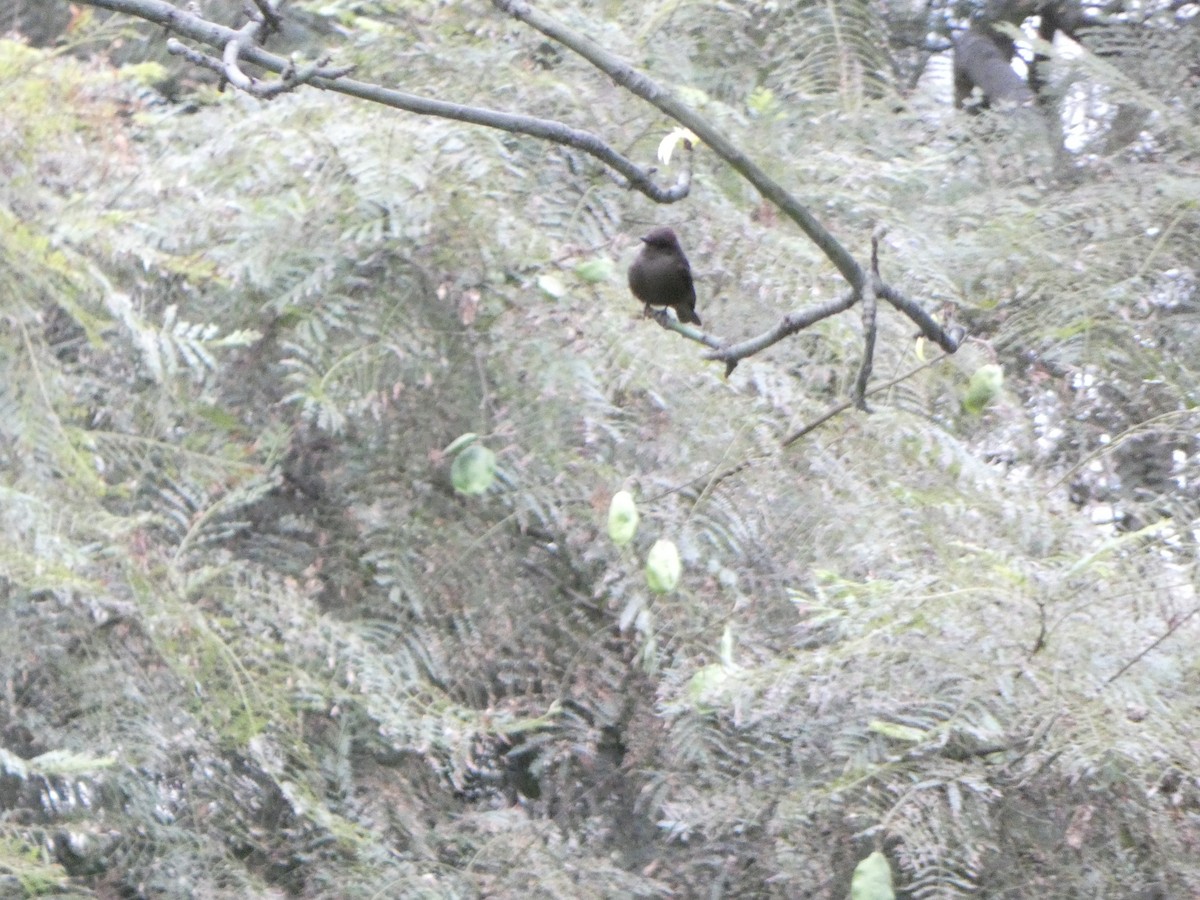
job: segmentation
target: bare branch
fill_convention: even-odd
[[[871,269],[870,276],[865,282],[862,294],[863,305],[862,316],[864,335],[864,352],[855,386],[853,398],[856,408],[868,413],[865,396],[873,366],[873,358],[877,336],[877,292],[882,283],[879,273],[879,245],[888,228],[881,224],[876,227],[872,234]]]
[[[739,361],[750,356],[819,321],[849,309],[858,300],[854,291],[847,291],[842,297],[808,309],[787,314],[778,324],[768,331],[754,338],[729,346],[720,346],[716,349],[703,355],[707,359],[724,361],[727,367],[726,375],[731,373]]]
[[[946,330],[941,326],[915,301],[892,287],[881,282],[876,287],[877,294],[882,297],[907,316],[919,326],[923,335],[936,343],[946,352],[951,354],[957,351],[965,335],[961,328]]]
[[[866,275],[847,250],[824,228],[806,208],[755,164],[715,127],[668,91],[634,69],[617,57],[563,26],[552,18],[534,9],[524,0],[492,0],[496,8],[527,24],[580,55],[620,84],[696,134],[714,153],[742,175],[768,200],[790,217],[833,263],[856,292],[860,290]]]
[[[673,203],[687,196],[690,190],[690,169],[681,174],[673,185],[663,188],[653,180],[654,170],[642,168],[613,149],[599,137],[589,132],[572,128],[560,122],[436,100],[357,81],[343,77],[346,70],[319,67],[305,79],[314,87],[339,93],[420,115],[441,117],[528,136],[577,149],[592,156],[624,177],[630,186],[658,203]],[[203,19],[162,0],[78,0],[86,5],[135,16],[158,25],[179,36],[224,52],[226,45],[239,33],[235,30]],[[287,59],[256,46],[241,48],[240,60],[279,74],[287,72],[292,65]],[[193,51],[184,55],[193,62],[203,57]]]
[[[253,93],[254,81],[242,71],[238,64],[238,60],[244,48],[255,46],[262,28],[262,23],[252,19],[227,42],[224,48],[222,61],[226,80],[237,89]]]
[[[236,45],[232,42],[227,46],[225,58],[220,59],[204,54],[191,48],[174,38],[169,38],[166,45],[169,53],[183,57],[195,65],[212,70],[234,86],[260,99],[269,99],[311,82],[320,75],[330,78],[330,73],[348,73],[353,67],[329,68],[327,58],[297,70],[290,61],[278,80],[267,82],[247,77],[236,64],[236,54],[232,63],[228,61],[229,48]]]
[[[697,342],[718,350],[722,347],[722,342],[716,338],[688,324],[683,323],[669,313],[666,307],[656,309],[649,309],[648,316],[653,319],[662,327],[668,331],[672,331]]]
[[[1200,613],[1200,605],[1192,609],[1184,615],[1174,620],[1166,631],[1128,661],[1116,672],[1105,681],[1103,687],[1107,687],[1122,676],[1131,668],[1179,630],[1185,624],[1191,619]]]
[[[277,10],[270,4],[269,0],[253,0],[258,11],[258,14],[265,26],[263,34],[263,39],[271,34],[280,32],[282,28],[282,21],[279,16]]]
[[[870,412],[865,399],[865,394],[873,368],[873,359],[877,337],[877,308],[878,304],[876,288],[878,282],[873,277],[867,279],[862,292],[863,307],[861,312],[864,334],[864,344],[863,355],[853,393],[854,407],[864,412]]]

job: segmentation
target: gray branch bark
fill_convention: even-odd
[[[690,166],[671,187],[660,186],[653,179],[653,170],[645,170],[614,150],[600,138],[592,133],[572,128],[560,122],[447,102],[389,89],[339,76],[342,69],[328,68],[319,70],[305,82],[320,89],[336,92],[420,115],[441,117],[520,134],[575,148],[592,156],[624,177],[632,187],[658,203],[673,203],[686,197],[690,189]],[[212,48],[223,54],[230,43],[239,40],[239,31],[203,19],[163,0],[79,0],[85,5],[134,16],[161,26],[178,36]],[[239,59],[280,75],[293,70],[290,60],[255,46],[242,46]]]

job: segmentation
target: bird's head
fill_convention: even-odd
[[[655,228],[639,239],[641,241],[651,247],[662,249],[670,249],[679,247],[678,239],[675,233],[671,228],[663,226]]]

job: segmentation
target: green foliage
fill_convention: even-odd
[[[1195,894],[1196,746],[1183,724],[1194,708],[1195,346],[1195,110],[1183,82],[1143,77],[1144,45],[1131,40],[1105,96],[1154,110],[1143,136],[1055,182],[1029,135],[997,118],[965,123],[921,91],[895,108],[878,3],[662,4],[651,9],[553,6],[554,11],[692,97],[859,250],[877,221],[890,223],[883,270],[930,309],[948,308],[982,341],[873,397],[874,415],[844,414],[782,451],[780,441],[842,399],[862,352],[856,317],[838,317],[743,364],[728,380],[690,344],[642,319],[619,274],[649,223],[672,222],[695,265],[706,327],[737,340],[842,290],[823,258],[699,149],[694,193],[683,207],[652,208],[572,151],[301,91],[264,104],[210,91],[187,115],[142,93],[146,75],[0,42],[0,284],[6,327],[0,330],[0,684],[0,780],[5,786],[0,885],[21,890],[220,897],[516,896],[534,880],[545,896],[669,896],[703,885],[727,896],[890,896],[946,897],[1027,893],[1034,884],[1081,895]],[[649,165],[668,126],[604,79],[482,6],[334,3],[327,8],[351,33],[341,51],[403,89],[581,122]],[[1004,402],[977,419],[961,416],[962,383],[992,358],[1005,369]],[[883,309],[876,372],[888,379],[916,365],[909,324]],[[484,497],[460,497],[461,459],[493,453]],[[1100,502],[1130,511],[1127,533],[1092,523]],[[628,484],[616,547],[609,493]],[[650,593],[640,561],[661,555],[671,542]]]
[[[875,851],[856,866],[852,879],[850,900],[894,900],[894,892],[892,888],[892,873],[886,857],[880,851]]]
[[[608,536],[613,543],[618,546],[626,546],[636,535],[639,519],[639,515],[636,504],[631,494],[627,491],[619,491],[614,494],[610,503],[608,517]]]
[[[645,569],[647,584],[650,590],[655,593],[670,593],[677,588],[682,571],[682,564],[675,544],[671,540],[659,539],[652,546],[647,556]]]
[[[21,898],[49,897],[79,897],[86,896],[83,892],[72,890],[67,873],[61,865],[45,861],[39,848],[27,845],[18,839],[5,837],[0,839],[0,885],[9,896]]]
[[[963,406],[966,411],[973,414],[978,414],[998,396],[1003,384],[1003,370],[997,364],[987,364],[979,368],[972,374],[963,399]]]
[[[575,269],[576,274],[587,283],[592,284],[609,280],[613,277],[614,267],[611,260],[601,257],[580,262]]]
[[[496,475],[496,460],[494,452],[479,444],[472,444],[455,456],[451,469],[451,479],[456,491],[470,495],[485,493],[491,485]]]

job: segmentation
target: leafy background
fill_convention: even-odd
[[[855,864],[882,848],[902,897],[1185,897],[1200,891],[1196,630],[1196,251],[1200,234],[1197,21],[1160,17],[1094,38],[1112,57],[1060,60],[1051,83],[1075,145],[1056,160],[1039,132],[1002,116],[967,119],[950,111],[944,59],[889,40],[912,28],[912,9],[891,3],[545,4],[545,9],[682,94],[811,206],[863,258],[873,226],[885,222],[884,277],[972,334],[964,349],[872,397],[873,414],[844,413],[783,450],[780,442],[846,396],[862,349],[857,314],[835,317],[724,374],[692,345],[642,319],[622,277],[639,235],[657,223],[677,228],[697,271],[704,322],[725,340],[748,336],[842,288],[819,252],[701,147],[690,198],[658,208],[573,151],[305,90],[262,103],[216,87],[164,56],[159,32],[85,12],[50,46],[0,41],[0,471],[0,685],[0,890],[19,896],[185,897],[580,896],[846,896]],[[299,46],[332,47],[362,78],[433,96],[559,118],[648,163],[671,124],[584,64],[482,4],[335,2],[296,4]],[[470,431],[498,455],[498,480],[481,498],[455,494],[444,447]],[[875,373],[882,382],[935,357],[899,316],[883,310]],[[650,595],[641,566],[658,537],[677,543],[685,566],[678,592]],[[969,375],[991,361],[1006,371],[1004,394],[980,417],[960,407]],[[635,493],[643,523],[630,548],[612,547],[604,528],[610,496]],[[931,35],[969,10],[931,4]],[[235,3],[203,10],[235,22]]]

